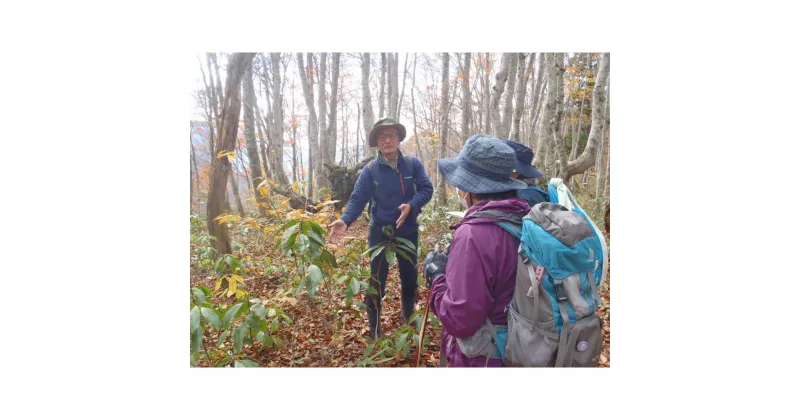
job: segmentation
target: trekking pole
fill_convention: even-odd
[[[420,330],[418,342],[418,346],[416,358],[416,362],[415,367],[419,366],[421,354],[421,350],[423,345],[423,340],[427,322],[432,295],[431,290],[429,290],[429,297],[428,297],[424,312],[422,325]],[[434,253],[439,253],[440,249],[439,243],[435,245]]]

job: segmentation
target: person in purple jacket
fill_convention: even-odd
[[[495,223],[499,221],[494,217],[471,216],[479,212],[507,215],[511,219],[519,220],[531,210],[527,202],[517,196],[517,191],[528,186],[524,183],[511,177],[517,161],[514,150],[495,137],[480,134],[470,137],[457,157],[441,159],[438,164],[439,170],[448,184],[456,187],[459,200],[468,210],[462,220],[453,227],[455,231],[448,253],[432,254],[426,261],[424,271],[426,279],[432,279],[431,293],[431,309],[441,322],[443,352],[450,367],[501,367],[501,358],[480,356],[470,357],[463,353],[459,342],[476,336],[488,320],[492,325],[507,326],[506,307],[511,301],[515,286],[518,249],[520,241]]]

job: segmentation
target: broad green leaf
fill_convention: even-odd
[[[384,250],[385,246],[385,245],[376,249],[372,254],[370,258],[372,260],[373,260]]]
[[[391,237],[394,236],[394,228],[390,225],[384,225],[382,228],[382,232],[383,232],[385,236]]]
[[[271,318],[275,317],[276,313],[276,310],[274,308],[270,308],[267,315]]]
[[[194,331],[196,329],[200,329],[200,309],[198,306],[194,306],[190,313],[190,331]]]
[[[206,296],[203,292],[203,291],[197,288],[193,289],[193,294],[195,298],[199,304],[203,304],[207,303]]]
[[[247,315],[246,322],[247,326],[252,330],[258,330],[259,320],[259,318],[254,314],[252,313]]]
[[[367,289],[367,292],[368,294],[377,296],[378,295],[378,291],[377,290],[374,286],[370,285],[369,285]]]
[[[244,360],[239,360],[235,362],[235,367],[240,368],[255,368],[260,366],[255,362],[247,359],[242,359]]]
[[[375,250],[379,248],[381,248],[387,245],[388,242],[386,241],[379,243],[367,249],[362,255],[368,255],[372,253]]]
[[[390,266],[394,264],[396,260],[396,256],[395,252],[391,251],[392,250],[387,250],[386,254],[386,258],[387,262],[389,265]]]
[[[312,240],[316,241],[319,245],[323,246],[325,245],[324,240],[320,234],[316,231],[315,230],[311,230],[308,234],[308,235]]]
[[[241,324],[235,329],[233,334],[234,346],[234,353],[238,353],[242,351],[243,342],[247,328],[245,324]]]
[[[415,249],[416,247],[413,243],[413,242],[407,239],[400,237],[396,237],[396,238],[399,243],[404,245],[410,249]]]
[[[223,345],[225,340],[228,336],[229,331],[228,330],[224,330],[220,335],[217,341],[217,345],[216,347],[218,348]]]
[[[398,248],[397,250],[397,254],[400,255],[400,256],[413,264],[414,263],[413,259],[409,256],[407,252],[402,249]]]
[[[295,224],[285,231],[281,241],[280,245],[285,248],[290,248],[294,243],[299,226]]]
[[[263,342],[265,338],[265,333],[262,331],[260,331],[256,336],[255,338],[256,342],[263,343]]]
[[[320,254],[322,260],[327,262],[332,266],[335,268],[338,268],[338,264],[337,264],[335,256],[325,249],[321,249]]]
[[[271,336],[267,335],[264,339],[264,345],[268,347],[273,347],[274,344],[273,339]]]
[[[259,318],[264,319],[266,316],[266,309],[263,304],[259,303],[251,307],[251,309]]]
[[[222,328],[222,322],[219,316],[213,309],[204,307],[200,311],[205,319],[215,328],[219,329]]]
[[[191,331],[191,347],[192,353],[196,353],[200,351],[202,347],[203,339],[203,332],[202,328],[197,327]]]
[[[401,249],[411,254],[416,256],[417,254],[417,250],[415,249],[410,248],[403,244],[398,244],[398,245],[397,249]]]
[[[298,237],[299,245],[299,249],[300,253],[305,253],[308,251],[310,243],[308,236],[304,234],[299,234]]]
[[[242,307],[243,303],[238,303],[229,309],[224,315],[223,320],[222,328],[227,329],[231,324],[231,323],[235,317],[238,310]]]
[[[308,268],[308,274],[309,278],[313,283],[315,285],[321,283],[322,279],[322,273],[319,267],[313,264],[311,264]]]
[[[359,282],[355,279],[351,279],[351,280],[348,286],[348,291],[351,295],[351,297],[356,295],[358,294],[360,290],[360,286]]]

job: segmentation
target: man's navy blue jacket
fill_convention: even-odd
[[[394,228],[400,215],[399,205],[407,202],[411,207],[411,212],[397,233],[401,236],[406,236],[418,230],[417,216],[420,212],[422,207],[431,200],[433,192],[433,187],[422,163],[417,157],[410,157],[414,167],[409,167],[405,158],[398,152],[397,171],[392,167],[381,157],[364,167],[358,179],[341,219],[349,226],[356,220],[370,200],[373,200],[370,226],[379,226],[390,225]]]

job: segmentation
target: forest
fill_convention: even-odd
[[[549,178],[563,179],[587,213],[603,231],[610,250],[610,53],[585,53],[339,53],[275,52],[267,53],[198,53],[190,98],[190,366],[201,367],[415,367],[417,351],[421,353],[421,366],[440,366],[441,325],[431,313],[421,343],[419,338],[428,291],[422,273],[422,260],[435,246],[448,246],[457,218],[447,212],[460,210],[456,194],[437,170],[437,160],[456,156],[470,136],[481,133],[521,143],[534,151],[533,165]],[[401,320],[400,284],[395,262],[402,252],[398,248],[386,253],[390,268],[381,318],[383,337],[374,340],[368,333],[364,295],[377,293],[369,283],[371,259],[377,254],[368,246],[369,216],[366,211],[347,231],[343,245],[330,244],[328,226],[341,215],[361,170],[378,155],[375,147],[369,147],[368,135],[375,122],[383,117],[391,117],[406,126],[407,135],[400,145],[402,155],[418,157],[434,186],[434,196],[419,216],[418,302],[408,323]],[[610,280],[601,286],[602,303],[597,312],[603,321],[603,346],[599,367],[610,367]]]

